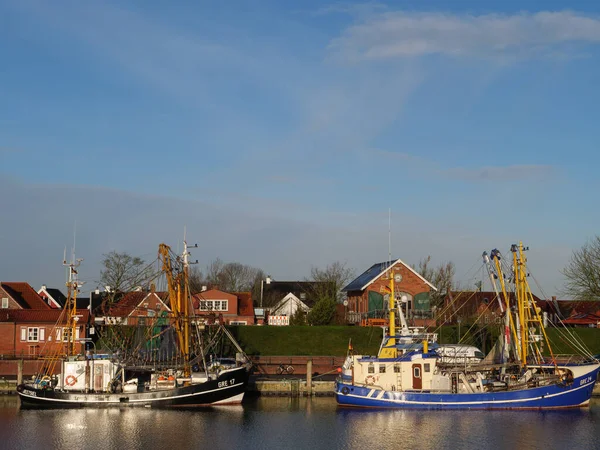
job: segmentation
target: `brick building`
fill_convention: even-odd
[[[104,318],[104,323],[110,324],[133,325],[145,325],[146,318],[152,318],[157,317],[164,312],[171,313],[168,300],[168,293],[164,292],[151,292],[136,291],[126,293],[120,296],[119,300],[110,306]]]
[[[66,327],[66,312],[62,310],[48,308],[44,309],[8,309],[0,311],[0,355],[4,358],[34,357],[39,356],[62,354],[66,352],[66,343],[68,336]],[[87,337],[90,319],[89,310],[77,310],[78,319],[75,338],[79,340]],[[81,341],[77,346],[77,352],[83,351],[85,343]]]
[[[437,291],[436,287],[398,258],[396,261],[378,263],[373,265],[342,289],[347,295],[348,308],[347,319],[349,323],[365,325],[387,325],[390,277],[394,277],[395,287],[394,291],[398,306],[401,306],[407,320],[411,326],[433,326],[435,322],[431,314],[430,299],[430,292]]]
[[[0,282],[0,309],[49,309],[51,308],[29,284],[25,282]]]
[[[218,320],[223,324],[238,325],[255,325],[255,320],[254,311],[252,298],[249,292],[228,293],[217,289],[211,289],[195,294],[193,297],[194,312],[196,316],[203,318],[209,321]]]

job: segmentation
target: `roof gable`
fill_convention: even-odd
[[[51,302],[58,308],[64,308],[67,298],[59,289],[53,288],[47,288],[46,286],[42,286],[37,292],[42,299],[46,299]]]
[[[290,292],[275,305],[272,309],[272,314],[274,315],[281,310],[283,310],[286,305],[290,302],[297,303],[298,307],[305,311],[311,310],[305,303],[292,293]]]
[[[52,309],[27,282],[2,282],[0,285],[22,308],[27,309]]]
[[[382,276],[390,269],[397,265],[401,265],[413,273],[426,284],[437,292],[437,288],[411,267],[399,259],[398,259],[393,262],[385,262],[377,263],[373,265],[341,290],[346,292],[351,291],[363,291]]]

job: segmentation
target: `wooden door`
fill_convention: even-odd
[[[422,389],[422,369],[421,364],[413,364],[412,366],[413,382],[413,389]]]

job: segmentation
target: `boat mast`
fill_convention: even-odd
[[[505,351],[507,355],[509,352],[511,330],[515,342],[518,342],[518,337],[513,317],[511,312],[510,301],[510,297],[506,289],[505,277],[502,268],[501,260],[502,256],[499,250],[493,249],[491,252],[491,257],[494,263],[505,305],[504,318],[504,333]],[[519,362],[520,359],[520,352],[517,351],[516,357]]]
[[[176,274],[174,273],[171,256],[171,248],[162,242],[159,246],[159,256],[163,261],[162,269],[166,276],[170,301],[174,319],[174,327],[177,338],[179,349],[184,359],[184,376],[189,376],[190,372],[189,333],[189,318],[186,314],[188,302],[186,297],[187,291],[187,282],[185,266],[183,271],[180,271]],[[184,246],[184,255],[187,250]]]
[[[83,260],[84,259],[75,259],[75,255],[73,250],[71,262],[67,264],[66,259],[66,255],[63,261],[63,265],[67,267],[68,272],[68,276],[66,284],[68,294],[65,308],[67,313],[66,326],[62,333],[67,333],[67,339],[62,338],[66,343],[66,352],[67,356],[72,356],[78,353],[76,349],[76,335],[77,325],[79,318],[76,311],[76,303],[78,291],[81,284],[78,280],[78,274],[77,269]]]
[[[518,310],[520,326],[520,355],[523,366],[527,363],[530,344],[535,345],[537,341],[531,336],[530,325],[539,325],[541,331],[553,361],[554,361],[554,355],[547,336],[540,313],[540,308],[536,305],[527,279],[528,275],[526,264],[527,260],[525,253],[529,248],[523,246],[521,240],[518,245],[514,244],[510,247],[513,254],[513,260],[515,275],[515,291],[517,298]],[[536,345],[536,357],[541,359],[541,351]]]

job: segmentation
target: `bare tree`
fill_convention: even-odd
[[[198,267],[194,266],[189,270],[188,280],[190,291],[193,294],[197,293],[202,291],[202,287],[206,285],[206,279],[205,281],[202,271]]]
[[[221,278],[221,274],[225,263],[219,258],[217,258],[210,263],[207,267],[206,275],[206,279],[207,283],[213,286],[217,286],[222,287],[220,286]]]
[[[431,306],[439,307],[443,304],[444,298],[448,292],[454,288],[454,284],[455,266],[453,262],[446,262],[441,264],[435,268],[431,266],[431,256],[429,256],[420,261],[418,267],[414,269],[424,278],[437,288],[437,292],[431,292]]]
[[[256,280],[260,280],[263,273],[262,270],[237,262],[225,263],[218,258],[210,263],[207,269],[206,283],[217,287],[221,290],[231,292],[252,291],[256,284]]]
[[[350,280],[354,278],[354,270],[346,266],[346,264],[339,261],[337,261],[328,265],[323,269],[316,267],[311,267],[311,281],[319,282],[319,284],[314,286],[319,290],[316,293],[318,297],[328,297],[337,302],[341,299],[342,294],[341,290]]]
[[[600,236],[596,236],[581,247],[582,248],[573,252],[569,264],[563,269],[562,273],[567,279],[564,290],[566,294],[577,300],[600,300]]]
[[[149,283],[156,275],[156,271],[141,258],[132,256],[125,252],[121,253],[112,250],[110,253],[103,255],[102,264],[104,268],[101,272],[100,277],[100,282],[103,286],[108,287],[107,303],[112,303],[118,293],[131,291],[139,287],[146,287]]]

